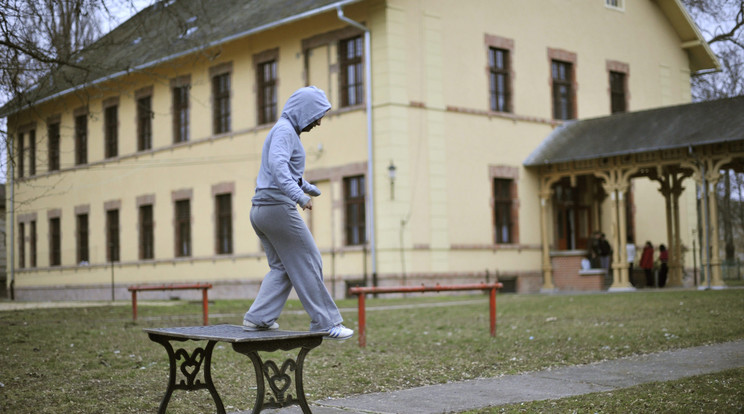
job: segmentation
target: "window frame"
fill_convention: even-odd
[[[112,206],[106,206],[105,210],[106,214],[105,233],[106,231],[106,259],[108,263],[120,262],[121,258],[120,241],[121,234],[120,215],[120,203],[114,202]]]
[[[232,64],[229,62],[210,68],[211,87],[212,95],[212,122],[213,126],[212,130],[214,135],[227,133],[231,131],[231,111],[232,81],[231,77],[232,73]]]
[[[25,136],[25,132],[17,132],[16,155],[16,176],[19,180],[24,177],[24,156]]]
[[[153,124],[154,112],[152,109],[152,95],[153,87],[149,86],[138,90],[135,93],[137,140],[137,151],[140,152],[153,149]]]
[[[29,172],[29,176],[33,176],[36,175],[36,129],[34,128],[28,131],[29,139],[28,153],[29,159],[29,164],[28,168]]]
[[[118,96],[104,100],[103,105],[104,148],[104,159],[110,159],[118,156],[118,140],[119,118],[118,112],[119,102]]]
[[[193,218],[192,214],[191,203],[193,192],[191,189],[172,191],[173,213],[174,241],[174,256],[177,258],[191,257],[193,255],[192,232],[191,226]]]
[[[154,204],[143,204],[138,206],[139,234],[139,260],[151,260],[155,258],[154,230],[155,226],[154,217]]]
[[[176,248],[175,257],[189,257],[192,255],[191,234],[191,216],[190,199],[175,200],[175,230]]]
[[[60,170],[60,131],[61,123],[59,115],[49,119],[47,123],[48,159],[48,171],[51,172]]]
[[[520,239],[519,236],[519,205],[518,192],[519,168],[508,165],[493,165],[489,167],[490,186],[491,196],[490,200],[492,227],[492,239],[494,244],[518,244]],[[501,236],[499,217],[505,217],[508,221],[508,235],[505,241]],[[497,183],[502,183],[508,193],[504,198],[497,190]]]
[[[511,192],[514,184],[512,179],[506,178],[493,178],[492,182],[493,184],[494,244],[509,244],[513,243],[513,223],[511,211],[513,201]]]
[[[52,267],[61,266],[62,259],[61,248],[62,235],[61,234],[61,210],[52,210],[48,212],[49,236],[49,266]]]
[[[232,212],[233,200],[232,193],[226,192],[214,195],[215,202],[216,246],[216,254],[223,255],[233,254],[234,250],[233,211]]]
[[[25,243],[26,239],[25,230],[25,222],[19,220],[18,227],[19,248],[18,251],[18,268],[21,269],[25,268]]]
[[[75,164],[80,165],[87,164],[88,160],[88,112],[87,108],[80,108],[75,110],[73,115],[75,139]]]
[[[578,86],[576,79],[577,54],[566,50],[558,49],[548,48],[547,52],[549,74],[548,78],[550,83],[551,93],[551,116],[553,120],[562,121],[574,119],[578,118],[577,104],[578,98],[577,94]],[[567,100],[565,107],[567,111],[566,117],[557,116],[561,107],[559,100],[560,96],[558,86],[565,86],[567,92],[566,96]],[[567,65],[568,70],[565,79],[556,79],[554,68],[558,65]]]
[[[553,119],[560,120],[566,120],[575,119],[575,114],[573,109],[574,105],[574,94],[572,88],[572,84],[570,79],[573,73],[573,67],[571,63],[559,60],[552,60],[551,65],[552,97],[553,109]],[[562,70],[565,75],[560,74]]]
[[[257,99],[257,123],[260,125],[276,122],[278,110],[277,87],[278,83],[277,76],[277,60],[273,59],[267,61],[258,63],[256,68],[257,76],[257,86],[258,90]],[[268,67],[270,74],[267,78],[266,73]]]
[[[344,197],[343,201],[344,207],[344,244],[347,246],[366,245],[366,229],[366,178],[364,174],[351,176],[343,177],[343,191]]]
[[[37,234],[36,221],[35,217],[29,221],[29,267],[33,268],[37,267]]]
[[[81,265],[84,263],[89,263],[90,258],[89,243],[89,233],[90,229],[89,222],[89,215],[88,211],[76,213],[76,244],[77,264]]]
[[[623,0],[604,0],[604,6],[608,8],[613,10],[624,11],[625,9],[625,1]]]
[[[514,54],[515,43],[513,39],[495,35],[487,34],[484,37],[484,41],[486,53],[486,71],[488,79],[489,88],[488,99],[489,99],[488,106],[490,112],[514,113],[513,92],[513,86],[514,72],[512,63]],[[498,74],[505,78],[503,95],[505,96],[503,110],[497,105],[495,105],[494,94],[498,95],[497,87],[494,77]],[[494,64],[493,52],[500,51],[506,57],[504,67],[500,68],[496,68]]]
[[[153,260],[155,257],[155,194],[145,194],[147,195],[138,196],[136,200],[137,211],[138,247],[138,256],[139,260]],[[149,208],[149,218],[145,213]]]
[[[173,139],[173,143],[176,144],[189,141],[190,125],[190,76],[186,75],[172,80],[171,85]]]
[[[628,84],[629,74],[629,66],[627,63],[611,60],[607,60],[606,64],[606,68],[608,75],[608,92],[610,103],[610,114],[629,112],[629,88]],[[617,88],[617,85],[613,85],[613,75],[620,76],[622,79],[622,83],[621,88]],[[617,106],[619,103],[622,108],[618,110]]]
[[[364,87],[365,83],[364,74],[364,37],[360,35],[356,35],[348,38],[340,39],[338,43],[339,90],[340,107],[351,107],[364,104]],[[353,43],[354,47],[353,56],[349,58],[349,45]],[[349,70],[353,68],[354,81],[349,81]],[[350,95],[352,89],[354,93]]]

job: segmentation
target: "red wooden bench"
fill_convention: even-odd
[[[133,285],[128,287],[128,289],[132,294],[133,320],[137,320],[137,292],[144,291],[154,291],[177,290],[192,290],[190,289],[202,290],[203,321],[203,325],[208,325],[208,289],[212,288],[212,285],[207,283],[195,283],[193,284],[171,284],[149,285]]]
[[[419,286],[376,287],[353,287],[349,289],[349,293],[358,296],[359,331],[358,335],[359,347],[366,347],[366,323],[365,298],[367,294],[394,293],[427,292],[456,291],[477,290],[490,291],[489,310],[490,308],[490,333],[493,338],[496,333],[496,291],[503,287],[503,283],[491,283],[467,284],[442,286],[438,284],[437,285],[428,287],[423,285]]]

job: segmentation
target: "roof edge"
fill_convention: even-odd
[[[351,4],[360,2],[363,0],[341,0],[336,2],[291,16],[245,31],[241,32],[177,53],[170,55],[136,66],[133,68],[116,72],[98,79],[78,85],[26,104],[17,109],[8,111],[0,112],[0,118],[5,118],[29,108],[61,97],[80,90],[115,79],[128,74],[150,68],[169,61],[212,47],[220,45],[251,35],[310,17]]]
[[[690,55],[690,68],[693,73],[708,71],[721,71],[721,65],[717,57],[712,50],[689,13],[680,0],[652,0],[657,4],[664,14],[669,20],[671,24],[679,34],[684,28],[680,27],[680,23],[685,24],[692,30],[695,36],[696,40],[686,39],[681,39],[681,47],[690,54],[693,50],[697,49],[699,55],[707,56],[708,66],[702,64],[696,67],[693,57]]]

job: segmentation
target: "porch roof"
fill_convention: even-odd
[[[601,158],[661,150],[696,147],[702,145],[744,140],[744,96],[673,106],[583,120],[569,121],[555,129],[524,161],[524,166],[531,167],[566,162]]]

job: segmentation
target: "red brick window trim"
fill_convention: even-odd
[[[552,93],[552,109],[553,119],[557,119],[564,120],[577,118],[577,94],[578,86],[576,78],[577,54],[572,52],[560,49],[548,48],[548,60],[550,70],[549,83]]]
[[[519,208],[518,189],[517,185],[519,178],[519,168],[505,165],[489,166],[489,172],[492,194],[491,199],[493,237],[494,244],[519,244]]]
[[[274,48],[258,53],[253,56],[253,64],[256,75],[257,101],[257,124],[260,125],[276,122],[278,114],[278,106],[277,91],[279,83],[278,72],[279,48]]]
[[[513,112],[513,82],[515,75],[512,64],[514,56],[514,40],[496,35],[485,34],[484,39],[487,55],[487,61],[486,72],[488,77],[489,87],[489,110],[496,112]]]
[[[622,62],[607,60],[606,65],[609,80],[608,91],[610,99],[610,113],[618,113],[627,112],[630,95],[628,86],[629,70],[629,65]]]

